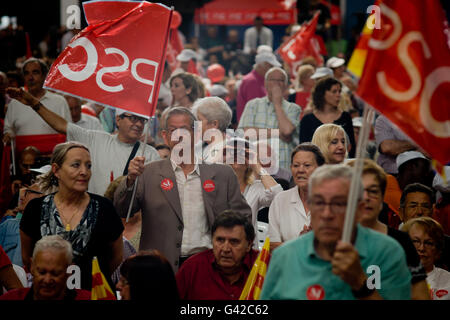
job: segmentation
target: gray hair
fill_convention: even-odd
[[[197,100],[194,104],[192,109],[195,116],[198,118],[198,111],[208,120],[208,122],[212,121],[217,120],[219,124],[219,128],[218,128],[221,132],[225,132],[231,122],[232,117],[232,113],[231,109],[226,102],[222,99],[218,97],[206,97]]]
[[[82,148],[89,152],[88,147],[81,143],[73,141],[68,141],[70,142],[61,143],[55,146],[50,163],[51,164],[56,164],[60,167],[62,166],[65,160],[67,152],[74,148]],[[52,169],[50,171],[40,176],[40,180],[39,182],[41,190],[45,193],[49,190],[54,190],[54,186],[58,185],[56,176],[54,174]]]
[[[312,191],[313,187],[325,181],[330,180],[343,179],[348,181],[349,185],[351,184],[352,177],[354,173],[354,168],[341,164],[335,164],[333,165],[324,165],[316,169],[311,175],[308,182],[308,198],[312,198]],[[362,200],[364,190],[360,178],[358,181],[358,200]]]
[[[162,130],[166,130],[167,128],[167,123],[170,117],[174,116],[175,115],[184,115],[188,117],[189,117],[190,121],[191,128],[194,128],[195,121],[197,120],[195,116],[192,111],[188,108],[184,107],[172,107],[170,108],[166,108],[163,112],[161,116],[161,121],[160,126]]]
[[[24,75],[26,65],[33,62],[38,63],[40,66],[41,72],[44,77],[47,75],[49,68],[47,64],[42,60],[34,57],[31,57],[24,62],[22,66],[22,75]]]
[[[39,252],[50,250],[57,250],[62,251],[65,255],[66,260],[68,265],[72,264],[73,256],[72,244],[58,235],[51,235],[49,236],[43,236],[40,240],[36,242],[33,252],[32,259],[34,260]]]
[[[288,82],[288,76],[285,70],[279,67],[271,67],[266,73],[264,78],[266,82],[267,81],[268,77],[272,72],[277,71],[281,72],[283,74],[285,81],[284,81],[287,86]]]

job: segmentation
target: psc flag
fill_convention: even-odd
[[[269,261],[270,253],[270,239],[267,237],[264,243],[263,247],[254,264],[243,289],[239,300],[258,300],[261,292]]]
[[[90,23],[87,27],[75,36],[54,62],[43,86],[48,89],[61,92],[103,105],[123,109],[147,117],[152,116],[155,110],[162,74],[168,37],[168,33],[173,11],[164,5],[146,2],[100,1],[85,2],[86,20]]]
[[[92,263],[92,283],[91,296],[91,300],[117,300],[109,285],[106,279],[102,273],[100,269],[97,257],[94,257]]]
[[[320,54],[321,48],[320,44],[315,35],[319,14],[317,11],[311,20],[301,26],[299,30],[282,44],[278,50],[278,52],[284,61],[290,65],[292,70],[294,64],[300,61],[307,56],[313,56],[319,65],[323,65],[323,59]]]
[[[384,0],[379,2],[381,13],[380,29],[375,28],[368,43],[369,50],[357,93],[365,101],[386,116],[406,134],[441,164],[447,163],[450,159],[450,56],[449,37],[450,33],[444,12],[438,0],[425,1],[421,0]]]

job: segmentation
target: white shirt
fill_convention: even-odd
[[[183,231],[181,249],[181,256],[186,256],[191,255],[212,247],[211,240],[207,218],[204,206],[199,166],[196,162],[193,172],[192,170],[186,177],[181,167],[177,166],[175,162],[171,160],[172,167],[175,174],[182,212],[183,222],[184,227]]]
[[[12,99],[8,106],[7,112],[5,118],[4,129],[4,133],[9,133],[15,136],[28,135],[57,134],[58,132],[53,129],[42,119],[40,115],[29,106],[23,104],[17,100]],[[71,117],[70,110],[64,97],[46,90],[46,93],[41,97],[40,102],[48,109],[57,114],[69,122],[72,122]]]
[[[256,27],[250,27],[245,31],[244,38],[244,50],[243,48],[244,53],[250,53],[252,49],[256,51],[257,47],[257,39],[258,33],[256,29]],[[259,37],[260,41],[259,45],[267,45],[273,48],[273,34],[272,30],[268,28],[263,26],[260,32]]]
[[[434,267],[432,271],[427,274],[426,280],[430,289],[432,292],[432,300],[450,300],[450,272],[440,268]]]
[[[75,123],[77,125],[85,129],[90,130],[95,130],[104,131],[103,127],[98,118],[95,117],[84,113],[81,113],[81,117],[79,121]]]
[[[299,195],[297,186],[278,194],[273,201],[269,209],[269,226],[268,235],[271,242],[284,242],[299,237],[300,233],[303,229],[305,225],[310,227],[311,220],[310,213],[305,211],[305,209]]]
[[[258,211],[262,208],[271,206],[272,201],[276,195],[283,191],[282,187],[278,184],[268,189],[265,188],[261,180],[255,180],[251,185],[247,185],[244,191],[243,195],[248,204],[251,208],[252,212],[252,223],[256,231],[257,229],[257,219]],[[257,239],[254,243],[256,248],[258,247],[259,241],[265,239]]]
[[[89,148],[92,164],[91,172],[92,172],[88,188],[89,192],[101,195],[103,196],[112,179],[115,179],[123,175],[123,172],[134,145],[121,142],[118,138],[117,134],[113,135],[103,131],[86,130],[72,123],[68,123],[67,130],[67,141],[77,141],[83,143]],[[146,145],[144,155],[146,164],[155,160],[160,160],[159,154],[152,146]],[[141,156],[145,144],[141,143],[135,156]]]

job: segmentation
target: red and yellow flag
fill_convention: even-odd
[[[267,270],[270,254],[270,239],[266,238],[262,249],[252,268],[240,297],[239,300],[258,300],[261,292],[264,280]]]
[[[374,18],[370,15],[365,24],[357,45],[354,50],[350,59],[348,63],[347,70],[357,77],[360,78],[362,74],[368,51],[369,47],[368,46],[368,41],[370,40],[373,30],[374,29],[369,28],[368,25],[369,21]]]
[[[92,263],[92,281],[91,300],[117,300],[107,281],[105,277],[102,273],[100,269],[97,257],[94,257]]]

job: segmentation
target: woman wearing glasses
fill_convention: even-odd
[[[436,221],[429,217],[421,217],[412,219],[405,223],[402,229],[409,234],[427,274],[426,280],[430,289],[430,294],[433,300],[450,300],[450,272],[435,266],[435,263],[443,252],[444,246],[444,233],[441,225]]]
[[[362,212],[358,212],[357,217],[359,223],[363,226],[387,235],[395,239],[403,248],[406,255],[406,260],[412,276],[411,280],[412,288],[412,299],[418,300],[429,299],[428,291],[425,279],[426,275],[416,251],[407,234],[396,229],[391,228],[379,220],[379,215],[383,208],[383,200],[386,187],[386,175],[383,169],[373,161],[368,159],[364,159],[362,175],[362,181],[364,189],[364,194],[363,198],[364,204],[364,208]],[[354,168],[355,160],[351,160],[346,164]]]
[[[42,177],[41,188],[45,190],[52,186],[57,186],[57,192],[30,201],[25,208],[20,224],[20,233],[22,249],[22,256],[25,267],[29,270],[34,246],[38,240],[47,235],[60,235],[72,244],[74,255],[74,263],[79,266],[81,274],[81,288],[91,290],[92,274],[91,270],[93,257],[97,255],[101,270],[110,284],[113,285],[109,275],[115,270],[122,260],[122,239],[123,225],[112,203],[107,199],[98,195],[87,192],[89,181],[91,177],[91,161],[89,149],[85,146],[77,142],[67,142],[56,145],[51,160],[51,170]]]
[[[239,138],[234,138],[226,140],[226,146],[223,150],[223,158],[225,163],[231,165],[237,176],[240,186],[240,190],[252,210],[252,223],[256,231],[257,225],[257,217],[259,209],[265,207],[269,207],[272,201],[277,194],[283,191],[281,185],[276,182],[272,176],[268,174],[258,161],[256,153],[251,150],[250,144],[247,140]],[[258,241],[263,239],[256,239],[254,246],[258,247]]]

